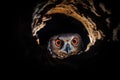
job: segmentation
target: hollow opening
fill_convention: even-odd
[[[52,19],[46,22],[46,26],[38,32],[38,35],[40,39],[40,45],[47,45],[48,42],[50,38],[51,37],[58,34],[71,33],[78,33],[82,38],[84,46],[86,49],[88,42],[89,44],[90,39],[89,41],[88,33],[84,26],[83,27],[82,23],[73,18],[69,16],[67,16],[63,14],[53,14],[51,15]]]

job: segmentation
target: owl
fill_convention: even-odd
[[[49,51],[53,58],[63,59],[68,57],[72,55],[76,55],[81,53],[82,51],[83,44],[82,39],[80,35],[76,33],[67,33],[65,34],[59,34],[54,36],[49,39],[48,48]]]

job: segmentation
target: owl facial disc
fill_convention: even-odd
[[[82,52],[83,43],[80,35],[76,33],[67,33],[65,34],[59,34],[54,36],[49,39],[48,48],[49,51],[53,58],[63,59],[68,57],[72,55],[75,55],[80,54],[81,50]]]

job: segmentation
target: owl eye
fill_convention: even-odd
[[[72,41],[73,46],[74,45],[78,45],[78,39],[76,38],[75,37]]]
[[[58,47],[60,47],[62,45],[62,41],[58,39],[55,41],[55,45]]]

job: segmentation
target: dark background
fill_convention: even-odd
[[[15,28],[15,32],[18,33],[13,36],[15,40],[17,40],[17,43],[16,41],[11,44],[12,46],[13,44],[15,48],[14,49],[16,53],[15,55],[16,59],[14,64],[15,64],[16,67],[14,68],[26,69],[37,68],[41,70],[42,71],[65,71],[72,70],[86,72],[106,72],[117,71],[118,64],[119,58],[116,56],[120,53],[119,48],[119,42],[113,42],[111,41],[107,43],[104,43],[104,46],[99,48],[102,48],[102,52],[101,50],[97,55],[91,57],[87,57],[87,59],[85,56],[81,57],[79,56],[72,59],[63,60],[61,61],[52,59],[47,53],[45,49],[43,49],[38,46],[37,46],[36,42],[32,36],[31,29],[32,14],[37,3],[44,2],[41,0],[32,0],[28,1],[16,1],[10,5],[14,6],[12,8],[14,13],[12,13],[13,20]],[[106,0],[99,0],[105,3],[112,11],[112,24],[110,24],[116,27],[120,20],[119,11],[119,7],[118,1]],[[43,0],[45,1],[47,0]],[[16,37],[18,38],[15,38]]]

